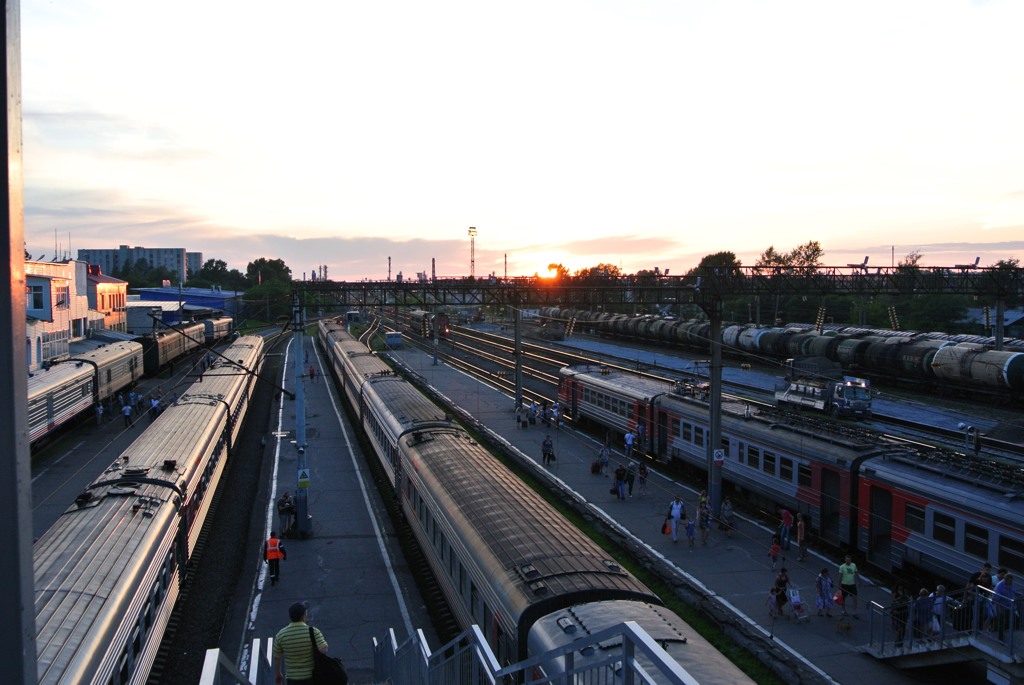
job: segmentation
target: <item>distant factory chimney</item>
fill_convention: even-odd
[[[471,242],[470,278],[475,278],[475,238],[477,234],[477,229],[474,227],[469,227],[468,232]]]

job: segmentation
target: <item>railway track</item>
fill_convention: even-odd
[[[557,395],[558,371],[562,366],[583,364],[598,365],[670,382],[707,382],[705,378],[690,372],[675,370],[665,366],[656,367],[625,358],[608,355],[585,355],[561,349],[552,345],[522,341],[524,401],[553,401]],[[465,327],[452,326],[451,339],[438,346],[412,335],[405,336],[408,342],[436,355],[447,363],[512,395],[515,391],[514,343],[504,334],[479,331]],[[872,422],[895,430],[888,436],[895,440],[920,443],[955,452],[963,446],[964,436],[962,431],[945,428],[903,417],[875,412]],[[985,442],[986,455],[997,460],[1024,463],[1024,445],[1021,440],[986,437]],[[762,407],[774,405],[772,394],[755,385],[733,382],[723,382],[723,390],[731,398]]]

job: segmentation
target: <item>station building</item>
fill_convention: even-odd
[[[82,261],[42,262],[26,260],[25,264],[26,280],[26,343],[28,369],[33,371],[69,355],[71,343],[85,339],[94,331],[106,329],[108,322],[123,326],[127,288],[127,282],[103,276],[99,269],[94,276],[90,276],[88,264]]]

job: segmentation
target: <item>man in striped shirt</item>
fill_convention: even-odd
[[[307,603],[299,602],[290,606],[289,611],[290,624],[277,633],[274,641],[273,652],[275,667],[275,682],[281,684],[284,680],[282,666],[287,662],[287,685],[311,685],[314,662],[313,647],[310,637],[310,626],[306,624],[307,612]],[[328,645],[320,630],[316,628],[312,628],[317,647],[322,653],[327,654]]]

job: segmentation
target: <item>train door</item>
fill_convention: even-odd
[[[891,570],[892,524],[892,492],[882,487],[871,486],[869,496],[869,525],[866,534],[866,553],[868,561],[885,570]]]
[[[563,403],[567,403],[567,407],[563,407],[563,415],[567,410],[569,416],[579,425],[581,417],[578,412],[577,395],[577,384],[572,378],[564,378],[562,382],[564,390],[561,399]]]
[[[656,458],[667,458],[668,450],[668,437],[670,433],[669,425],[670,425],[668,413],[659,409],[658,414],[656,442]]]
[[[820,534],[823,540],[837,546],[840,542],[840,505],[841,501],[840,492],[840,480],[839,473],[824,468],[821,472],[821,498],[820,507],[821,511]]]

